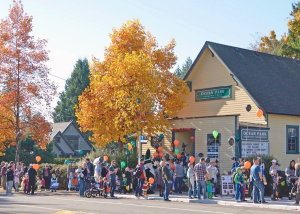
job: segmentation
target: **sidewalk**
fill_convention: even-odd
[[[187,194],[172,194],[169,198],[172,202],[195,203],[209,204],[213,204],[229,206],[245,207],[264,208],[275,209],[300,211],[300,206],[294,205],[295,200],[289,200],[286,198],[280,201],[271,201],[271,197],[264,197],[269,204],[254,204],[252,200],[248,200],[247,202],[242,202],[238,203],[233,200],[235,199],[230,196],[219,196],[211,200],[207,199],[203,200],[193,199],[189,199]],[[115,193],[116,197],[120,199],[124,199],[147,200],[158,200],[162,201],[164,197],[161,197],[157,194],[153,194],[143,197],[137,198],[133,193],[129,194],[119,194]],[[36,195],[47,196],[52,196],[56,195],[59,196],[66,195],[71,196],[78,197],[78,191],[73,191],[71,192],[63,190],[59,190],[56,192],[44,192],[46,191],[39,192],[35,192]],[[5,195],[5,191],[0,187],[0,194],[1,196]],[[25,194],[22,192],[12,192],[15,194]]]

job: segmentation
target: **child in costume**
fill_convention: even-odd
[[[14,176],[14,181],[15,189],[18,193],[19,189],[19,185],[20,179],[19,180],[20,171],[17,169]]]
[[[54,189],[55,193],[57,188],[58,190],[58,181],[56,175],[53,173],[52,175],[50,188],[52,189],[52,193]]]
[[[103,194],[105,198],[107,197],[107,193],[109,192],[108,182],[107,181],[109,180],[105,177],[103,180]]]
[[[245,181],[243,185],[243,201],[248,201],[245,199],[246,191],[246,185],[247,187],[246,182],[248,178],[248,176],[246,168],[243,166],[241,167],[244,180]]]
[[[206,184],[207,192],[207,197],[208,199],[212,199],[213,182],[211,178],[211,176],[212,175],[208,174],[206,176],[206,180],[207,186]]]
[[[239,203],[239,198],[242,202],[244,197],[243,194],[244,178],[242,173],[242,169],[239,167],[237,167],[236,170],[236,174],[234,178],[234,180],[236,188],[236,192],[235,201]]]
[[[147,196],[148,185],[148,181],[145,179],[142,189],[143,193],[143,196]]]
[[[70,172],[69,177],[68,185],[68,189],[71,191],[73,187],[73,183],[74,173],[72,172]]]
[[[121,193],[122,191],[125,195],[127,192],[126,188],[127,184],[127,179],[125,175],[125,174],[122,175],[121,188]]]
[[[41,192],[42,183],[42,179],[41,181],[40,176],[37,176],[37,192]]]
[[[29,173],[26,173],[23,179],[23,188],[24,194],[26,194],[28,190],[29,179],[28,174]]]

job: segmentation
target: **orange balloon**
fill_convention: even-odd
[[[37,156],[36,159],[37,162],[40,162],[41,161],[41,157],[39,156]]]
[[[128,143],[128,150],[131,150],[132,148],[132,147],[131,143]]]
[[[181,154],[177,154],[177,159],[180,159],[181,158]]]
[[[159,151],[157,152],[161,152],[162,151],[162,147],[160,145],[157,150]]]
[[[246,169],[250,169],[251,167],[251,162],[247,161],[246,161],[244,165],[244,166]]]
[[[175,165],[171,165],[171,169],[174,170],[175,170]]]
[[[150,177],[152,178],[149,178],[149,183],[152,184],[154,183],[154,178]]]
[[[159,156],[162,157],[163,157],[163,153],[159,153]]]
[[[174,143],[175,146],[179,146],[179,141],[177,140],[175,140]]]
[[[190,162],[193,163],[195,162],[195,159],[192,155],[189,159]]]
[[[108,159],[108,156],[104,156],[104,160],[107,161],[108,161],[109,157]]]
[[[37,171],[39,169],[39,165],[37,164],[33,164],[33,168]]]
[[[158,154],[157,152],[154,152],[153,155],[154,158],[157,158]]]
[[[262,116],[263,116],[263,110],[259,109],[258,109],[256,113],[259,118]]]

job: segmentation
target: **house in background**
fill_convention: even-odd
[[[84,155],[90,152],[93,148],[92,144],[80,130],[74,121],[70,121],[72,122],[68,122],[54,123],[53,126],[51,136],[51,141],[54,143],[53,150],[56,156],[56,158],[65,157],[79,157],[78,151],[82,149]]]

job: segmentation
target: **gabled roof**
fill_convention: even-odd
[[[244,89],[258,106],[263,109],[266,113],[273,114],[295,115],[300,116],[300,61],[289,58],[281,57],[249,50],[210,42],[206,42],[184,79],[188,79],[187,78],[200,58],[205,49],[208,48],[225,64],[230,71],[233,77]]]
[[[53,137],[52,141],[56,136],[58,136],[64,140],[68,146],[72,151],[74,153],[67,153],[64,151],[63,150],[59,145],[58,143],[54,141],[54,145],[65,155],[70,155],[74,154],[75,151],[72,147],[68,141],[60,131],[54,136]]]

